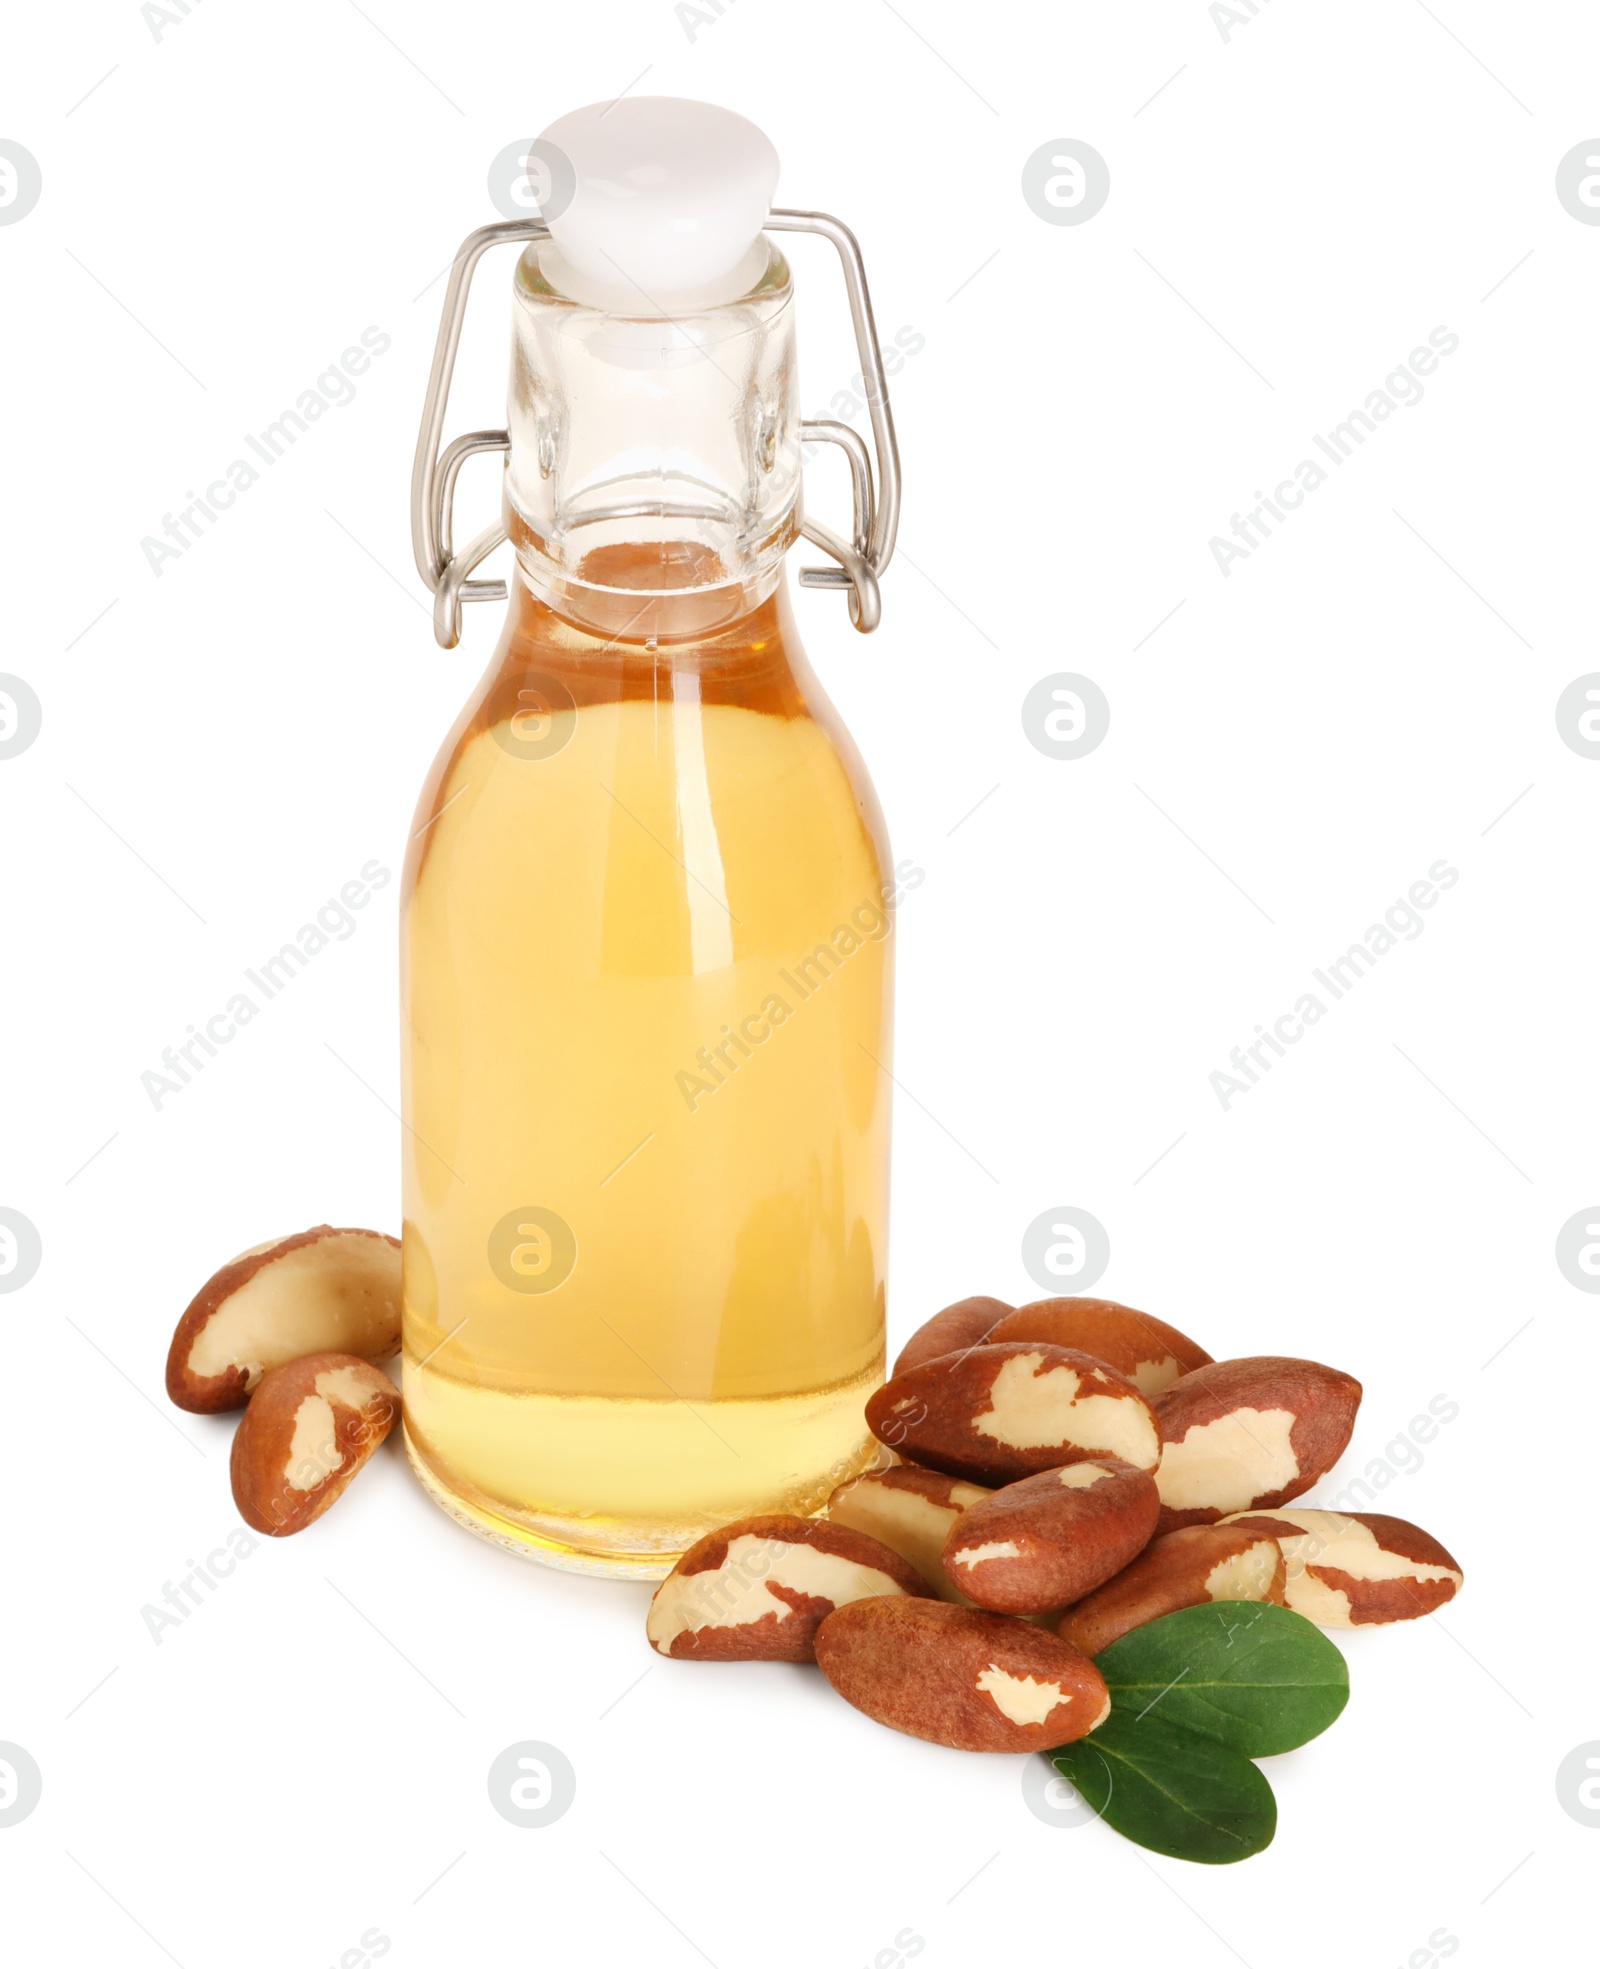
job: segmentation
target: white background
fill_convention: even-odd
[[[1200,0],[1111,9],[741,0],[692,35],[667,0],[576,7],[327,0],[313,10],[208,0],[156,37],[132,0],[19,10],[7,25],[0,130],[41,162],[39,207],[4,229],[6,655],[44,704],[39,742],[0,766],[9,944],[0,1201],[39,1227],[43,1266],[0,1306],[0,1734],[38,1759],[43,1802],[0,1836],[0,1929],[18,1964],[330,1965],[375,1927],[393,1963],[855,1964],[986,1960],[1413,1965],[1443,1929],[1461,1966],[1568,1956],[1600,1842],[1558,1805],[1556,1765],[1600,1732],[1592,1669],[1595,1301],[1561,1276],[1556,1232],[1596,1199],[1595,828],[1600,769],[1560,741],[1555,699],[1595,656],[1596,228],[1557,202],[1555,166],[1599,127],[1600,23],[1581,5],[1275,0],[1225,37]],[[631,87],[727,103],[761,122],[784,158],[779,202],[839,212],[863,241],[881,327],[926,337],[894,381],[907,502],[880,633],[857,638],[836,595],[797,598],[807,647],[871,765],[895,845],[927,873],[901,913],[891,1341],[957,1295],[1036,1296],[1019,1258],[1024,1226],[1057,1204],[1091,1210],[1112,1240],[1102,1289],[1177,1322],[1216,1354],[1303,1353],[1359,1374],[1367,1399],[1337,1489],[1443,1396],[1460,1412],[1383,1496],[1465,1565],[1466,1592],[1436,1619],[1347,1638],[1354,1694],[1328,1736],[1269,1767],[1282,1815],[1272,1850],[1236,1869],[1198,1869],[1029,1815],[1016,1759],[962,1757],[872,1727],[807,1670],[653,1662],[642,1635],[647,1588],[560,1577],[471,1540],[426,1502],[392,1452],[304,1539],[265,1542],[159,1646],[140,1611],[229,1532],[228,1421],[176,1415],[160,1391],[169,1330],[198,1283],[235,1249],[318,1220],[398,1228],[394,884],[185,1091],[154,1110],[139,1079],[372,857],[397,872],[421,776],[492,647],[499,609],[477,608],[455,653],[436,649],[408,549],[409,461],[449,256],[491,207],[488,162],[565,110]],[[1207,1080],[1442,856],[1461,881],[1262,1083],[1224,1112]],[[154,576],[139,546],[373,323],[394,345],[192,551]],[[1222,577],[1207,545],[1442,324],[1461,347],[1266,545]],[[805,409],[822,414],[856,366],[829,249],[797,241]],[[490,1759],[525,1737],[558,1744],[578,1772],[576,1805],[547,1830],[515,1830],[487,1802]],[[1091,675],[1112,704],[1110,737],[1079,762],[1043,758],[1021,729],[1024,693],[1056,670]],[[1071,136],[1107,158],[1110,202],[1081,227],[1042,223],[1019,191],[1029,154]],[[481,275],[450,428],[501,421],[509,257]],[[458,539],[493,511],[488,468],[471,466]],[[829,460],[811,500],[843,510]]]

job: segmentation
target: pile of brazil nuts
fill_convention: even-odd
[[[1363,1390],[1349,1374],[1311,1361],[1271,1355],[1216,1361],[1179,1330],[1143,1312],[1102,1298],[1048,1298],[1018,1309],[982,1296],[948,1306],[914,1333],[865,1411],[869,1428],[894,1461],[843,1484],[817,1518],[758,1516],[726,1525],[693,1545],[654,1594],[646,1625],[651,1645],[672,1659],[815,1661],[838,1694],[878,1723],[934,1743],[971,1751],[1034,1752],[1074,1743],[1106,1721],[1112,1701],[1093,1657],[1136,1628],[1205,1602],[1271,1602],[1330,1628],[1385,1624],[1431,1613],[1461,1588],[1462,1570],[1433,1537],[1397,1517],[1288,1507],[1332,1468],[1350,1440]]]
[[[322,1225],[254,1247],[222,1267],[200,1290],[179,1320],[168,1355],[165,1384],[171,1401],[186,1411],[205,1415],[244,1409],[232,1446],[230,1469],[234,1499],[247,1525],[276,1538],[303,1530],[328,1510],[389,1433],[400,1413],[400,1393],[376,1363],[398,1354],[401,1337],[401,1254],[399,1240],[382,1233]]]
[[[1112,1698],[1094,1658],[1130,1633],[1184,1609],[1215,1603],[1265,1602],[1334,1629],[1415,1619],[1453,1598],[1462,1570],[1430,1535],[1396,1517],[1293,1506],[1337,1462],[1352,1434],[1362,1388],[1346,1372],[1278,1355],[1215,1361],[1184,1334],[1150,1315],[1103,1298],[1051,1298],[1017,1309],[988,1297],[950,1305],[913,1334],[865,1415],[883,1450],[879,1465],[838,1488],[819,1517],[760,1515],[722,1526],[688,1550],[653,1595],[646,1627],[651,1646],[673,1659],[816,1662],[833,1688],[871,1718],[913,1736],[963,1750],[1021,1752],[1060,1749],[1102,1725]],[[193,1414],[243,1411],[231,1454],[232,1494],[247,1525],[274,1538],[305,1530],[337,1500],[400,1418],[400,1394],[381,1367],[401,1346],[400,1242],[380,1232],[323,1225],[254,1247],[222,1267],[198,1292],[175,1329],[165,1372],[170,1399]]]

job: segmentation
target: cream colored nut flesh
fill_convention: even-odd
[[[873,1537],[837,1522],[774,1514],[738,1520],[696,1542],[657,1589],[647,1614],[646,1635],[657,1652],[677,1659],[812,1661],[812,1639],[821,1620],[839,1607],[873,1596],[928,1596],[928,1586],[906,1560]]]
[[[1160,1438],[1152,1405],[1125,1376],[1086,1354],[1050,1344],[981,1344],[962,1353],[928,1360],[895,1376],[869,1398],[865,1418],[876,1437],[909,1463],[990,1487],[1102,1455],[1150,1472],[1160,1460]]]
[[[843,1486],[828,1500],[828,1519],[874,1537],[911,1564],[940,1597],[964,1604],[971,1604],[946,1575],[940,1559],[947,1537],[964,1511],[991,1494],[989,1488],[909,1466],[870,1473]]]
[[[714,1572],[669,1576],[654,1596],[647,1619],[647,1638],[658,1652],[671,1656],[674,1642],[683,1634],[745,1628],[769,1617],[777,1623],[798,1622],[793,1605],[773,1589],[784,1587],[803,1598],[825,1600],[835,1607],[871,1595],[905,1590],[881,1569],[801,1543],[777,1544],[747,1533],[730,1541],[723,1565]]]
[[[1001,1558],[1017,1558],[1021,1556],[1021,1550],[1014,1540],[993,1540],[957,1548],[952,1555],[952,1568],[973,1568]]]
[[[1044,1352],[1024,1352],[1004,1361],[990,1390],[990,1408],[973,1419],[976,1432],[1009,1449],[1029,1450],[1047,1447],[1062,1441],[1064,1414],[1069,1416],[1073,1440],[1082,1449],[1112,1456],[1141,1469],[1154,1469],[1162,1455],[1151,1413],[1142,1402],[1096,1393],[1075,1366],[1047,1365]]]
[[[1209,1507],[1226,1513],[1243,1509],[1259,1497],[1287,1490],[1299,1477],[1300,1469],[1290,1437],[1297,1417],[1288,1410],[1244,1408],[1190,1428],[1182,1438],[1164,1444],[1157,1481],[1162,1503],[1175,1511]]]
[[[1319,1625],[1338,1628],[1380,1624],[1421,1617],[1452,1599],[1463,1583],[1463,1572],[1448,1552],[1429,1535],[1409,1522],[1379,1514],[1347,1514],[1324,1510],[1279,1507],[1269,1511],[1241,1513],[1223,1522],[1274,1536],[1284,1555],[1286,1605]]]
[[[288,1536],[307,1528],[331,1506],[389,1433],[401,1410],[398,1391],[380,1368],[350,1355],[322,1351],[273,1368],[264,1376],[235,1434],[229,1465],[234,1499],[248,1525],[270,1536]]]
[[[1360,1383],[1347,1373],[1314,1361],[1284,1356],[1251,1356],[1213,1362],[1186,1373],[1153,1399],[1162,1442],[1162,1461],[1157,1480],[1162,1501],[1162,1531],[1211,1522],[1240,1510],[1276,1508],[1305,1492],[1336,1463],[1351,1438],[1362,1393]]]
[[[1044,1725],[1057,1709],[1071,1702],[1072,1697],[1059,1681],[1039,1680],[1032,1676],[1013,1675],[991,1663],[976,1676],[974,1687],[992,1699],[999,1710],[1009,1721],[1020,1726]],[[1095,1719],[1095,1728],[1109,1710],[1109,1695],[1104,1707]]]
[[[1213,1601],[1229,1600],[1256,1601],[1268,1599],[1281,1553],[1270,1542],[1263,1540],[1238,1553],[1219,1559],[1206,1575],[1203,1584],[1206,1597]]]
[[[200,1290],[177,1325],[167,1362],[167,1393],[178,1406],[204,1414],[243,1406],[268,1370],[310,1354],[333,1351],[372,1361],[390,1358],[400,1347],[400,1251],[399,1240],[374,1231],[321,1227],[255,1247],[226,1264]]]

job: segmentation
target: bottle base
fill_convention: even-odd
[[[407,1458],[426,1495],[460,1526],[504,1550],[561,1571],[622,1580],[657,1581],[665,1577],[688,1548],[714,1526],[706,1523],[661,1526],[646,1531],[638,1525],[602,1520],[571,1521],[543,1513],[513,1514],[497,1503],[443,1477],[408,1427],[401,1426]],[[818,1509],[835,1487],[887,1459],[879,1443],[868,1437],[847,1464],[834,1468],[819,1484],[815,1498],[797,1499],[769,1507],[806,1516]]]

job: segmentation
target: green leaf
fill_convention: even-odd
[[[1287,1609],[1265,1603],[1222,1601],[1186,1608],[1136,1629],[1109,1646],[1095,1659],[1112,1695],[1114,1713],[1131,1718],[1161,1718],[1254,1758],[1289,1751],[1316,1736],[1337,1718],[1348,1700],[1348,1672],[1343,1655],[1309,1620]]]
[[[1165,1855],[1203,1864],[1227,1864],[1249,1857],[1270,1845],[1276,1826],[1276,1803],[1266,1778],[1249,1759],[1226,1745],[1148,1715],[1141,1721],[1115,1711],[1089,1736],[1047,1754],[1055,1766],[1106,1823],[1136,1844]]]

